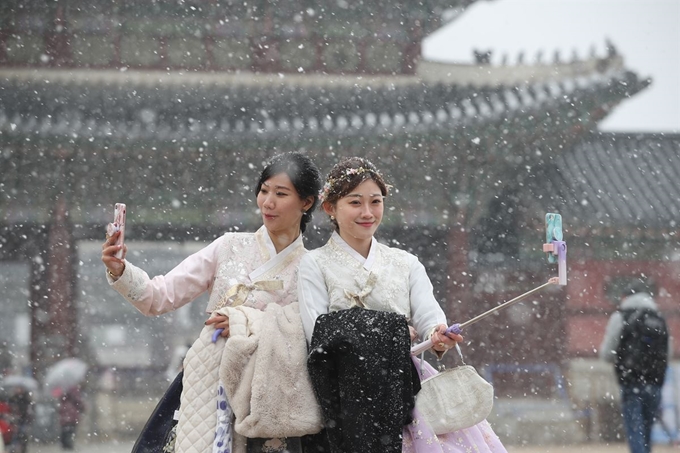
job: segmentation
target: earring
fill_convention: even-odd
[[[335,220],[335,217],[331,215],[330,218],[331,220]]]

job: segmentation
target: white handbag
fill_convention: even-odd
[[[472,366],[466,365],[463,360],[463,365],[443,371],[422,381],[420,390],[416,396],[415,407],[430,425],[437,436],[473,426],[487,418],[492,409],[494,395],[492,385],[481,377]],[[456,344],[458,352],[462,358],[462,354]]]

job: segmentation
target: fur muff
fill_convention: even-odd
[[[321,411],[316,399],[307,370],[307,345],[299,313],[298,302],[282,307],[276,304],[269,304],[264,312],[243,306],[225,308],[220,311],[229,316],[230,336],[225,345],[220,367],[220,378],[224,385],[226,394],[235,416],[234,428],[237,433],[252,438],[298,437],[319,432],[322,428]]]

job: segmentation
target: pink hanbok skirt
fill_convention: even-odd
[[[402,453],[447,453],[451,452],[458,453],[508,453],[487,421],[485,420],[471,427],[441,435],[436,435],[429,426],[426,420],[421,417],[419,412],[414,409],[413,414],[413,422],[406,426],[403,431],[403,439]],[[436,370],[426,362],[422,362],[421,380],[436,374]],[[420,359],[413,358],[417,368],[421,369]]]

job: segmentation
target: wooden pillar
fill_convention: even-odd
[[[420,21],[415,21],[412,25],[409,31],[409,43],[403,44],[402,49],[401,74],[415,74],[418,63],[421,57],[421,50],[423,37],[423,30]]]
[[[448,233],[448,270],[449,280],[447,286],[448,295],[445,310],[447,319],[450,323],[463,322],[470,318],[472,313],[472,280],[469,268],[468,258],[470,251],[469,234],[465,222],[465,209],[461,209]],[[456,354],[446,354],[443,360],[444,364],[449,367],[460,363]]]
[[[77,314],[75,303],[75,266],[76,254],[73,227],[68,217],[68,211],[65,199],[61,196],[56,202],[47,234],[46,249],[42,251],[39,258],[42,262],[34,274],[38,281],[32,288],[31,327],[31,342],[30,353],[34,376],[42,377],[45,369],[55,362],[63,358],[76,356],[79,352],[77,346],[78,329]]]
[[[450,181],[456,181],[455,188],[449,190],[455,190],[460,199],[451,199],[451,210],[455,213],[449,228],[448,251],[449,273],[447,319],[453,322],[464,322],[472,312],[470,305],[472,300],[472,280],[469,268],[468,258],[470,253],[469,211],[469,202],[471,182],[471,169],[464,166],[452,167],[452,173],[448,176]],[[463,150],[451,150],[456,154],[461,154]]]
[[[472,313],[470,305],[472,298],[472,280],[468,263],[468,257],[470,252],[469,233],[464,222],[465,213],[459,215],[456,222],[449,230],[448,251],[449,271],[450,281],[449,279],[448,290],[449,294],[447,312],[447,318],[453,322],[462,322]]]
[[[46,54],[51,58],[50,65],[57,67],[65,65],[70,65],[71,61],[70,39],[71,34],[67,29],[67,24],[64,15],[64,7],[58,4],[54,9],[54,14],[53,21],[45,36],[45,46]]]

